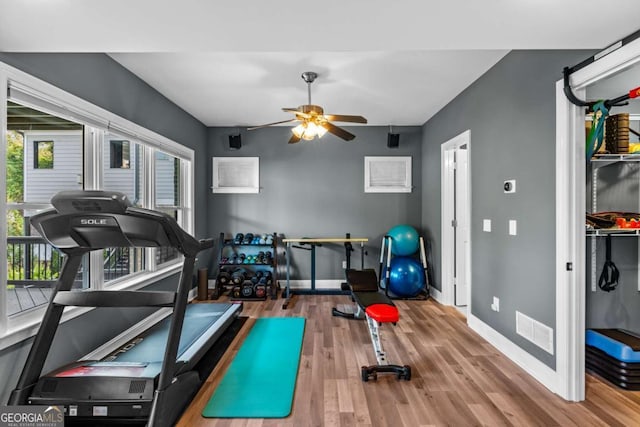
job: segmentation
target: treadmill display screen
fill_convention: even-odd
[[[108,363],[99,363],[91,363],[74,367],[67,370],[56,373],[54,377],[79,377],[90,376],[113,377],[141,377],[143,374],[147,363],[124,363],[120,364]]]

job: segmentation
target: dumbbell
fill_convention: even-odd
[[[228,270],[224,269],[221,269],[216,278],[216,282],[221,286],[225,286],[229,284],[231,281],[231,275]]]
[[[235,298],[240,298],[242,294],[241,287],[239,286],[234,286],[231,292],[232,297]]]
[[[256,297],[261,298],[265,297],[266,293],[266,286],[261,284],[257,284],[254,288],[254,292]]]
[[[254,236],[252,233],[249,233],[245,234],[243,241],[242,239],[242,244],[244,245],[248,245],[252,243]]]
[[[247,274],[246,270],[242,269],[236,269],[231,275],[231,282],[235,285],[240,285],[244,282],[247,277]]]
[[[252,296],[254,292],[254,284],[249,280],[245,280],[242,285],[241,292],[243,297],[247,298]]]
[[[241,233],[237,233],[233,241],[234,244],[238,245],[242,244],[244,237],[245,236]]]
[[[263,277],[266,279],[266,283],[267,285],[271,285],[272,283],[272,273],[269,271],[267,271]]]
[[[269,265],[270,265],[273,263],[273,259],[272,255],[270,251],[266,251],[263,257],[263,260],[264,264]]]

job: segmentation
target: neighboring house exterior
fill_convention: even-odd
[[[24,131],[24,201],[28,203],[49,203],[51,195],[62,189],[83,189],[83,132],[79,130],[67,130],[63,131]],[[142,196],[143,185],[138,171],[142,156],[139,145],[107,133],[103,144],[104,158],[102,176],[105,189],[125,193],[134,205]],[[176,205],[176,177],[178,173],[173,156],[158,154],[155,159],[156,179],[156,205]]]

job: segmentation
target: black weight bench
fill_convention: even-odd
[[[391,323],[396,324],[399,320],[399,312],[391,300],[378,290],[378,282],[375,270],[371,269],[358,270],[348,269],[346,273],[347,279],[345,290],[351,291],[352,298],[356,305],[356,313],[343,312],[335,308],[332,309],[332,315],[353,319],[361,319],[366,318],[378,365],[365,366],[361,367],[362,380],[366,382],[370,378],[377,379],[377,373],[395,373],[399,379],[411,380],[411,368],[407,365],[402,366],[389,364],[382,346],[380,332],[381,323]]]

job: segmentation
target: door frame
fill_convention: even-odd
[[[569,102],[563,91],[564,84],[562,80],[556,83],[556,267],[556,374],[555,384],[547,384],[551,389],[567,400],[580,401],[585,399],[585,363],[586,262],[584,217],[586,205],[585,185],[586,173],[585,142],[584,109]],[[584,99],[587,86],[632,65],[640,63],[640,39],[636,39],[570,75],[571,86],[577,98]]]
[[[471,313],[471,222],[471,162],[470,129],[441,144],[441,245],[442,293],[439,301],[446,305],[455,305],[455,296],[453,263],[447,263],[446,259],[454,259],[455,247],[454,235],[451,221],[454,216],[454,206],[455,184],[453,178],[455,167],[453,160],[453,153],[462,146],[467,145],[467,209],[465,213],[465,219],[467,224],[466,231],[468,244],[465,249],[467,281],[467,313]]]

